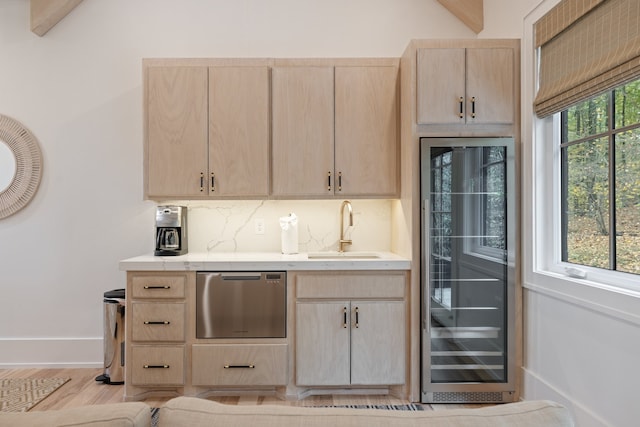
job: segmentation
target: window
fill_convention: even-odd
[[[635,274],[640,274],[640,79],[598,96],[594,97],[562,111],[560,116],[561,202],[561,254],[563,262]]]

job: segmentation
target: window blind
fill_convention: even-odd
[[[640,0],[564,0],[535,23],[536,46],[539,50],[539,88],[534,104],[534,110],[540,118],[562,111],[572,105],[640,77]]]

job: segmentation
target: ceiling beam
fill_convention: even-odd
[[[441,4],[454,15],[477,34],[482,31],[484,27],[483,4],[483,0],[437,0]]]
[[[43,36],[78,5],[83,0],[30,0],[30,23],[31,31],[39,36]]]

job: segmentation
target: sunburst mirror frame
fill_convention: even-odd
[[[38,188],[42,175],[42,154],[37,140],[34,135],[19,122],[7,116],[0,114],[0,142],[6,143],[13,154],[16,162],[15,174],[12,181],[0,194],[0,219],[5,218],[17,212],[26,206],[34,196]]]

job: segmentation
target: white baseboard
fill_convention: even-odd
[[[103,367],[104,362],[103,347],[103,337],[99,338],[0,338],[0,368],[5,369],[28,368],[96,368]]]
[[[522,400],[551,400],[560,403],[569,409],[574,417],[575,427],[612,427],[612,424],[603,419],[588,408],[564,393],[543,379],[533,372],[525,368],[523,369],[524,377],[524,387]]]

